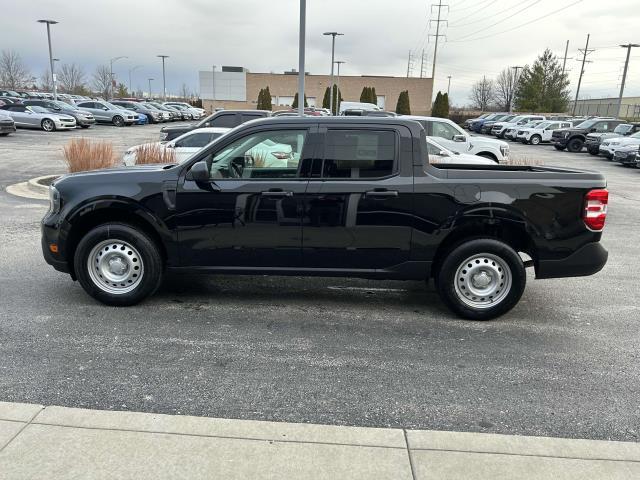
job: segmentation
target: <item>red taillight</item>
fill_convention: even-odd
[[[585,223],[589,229],[596,231],[601,231],[604,227],[607,212],[608,198],[608,192],[606,189],[590,190],[585,196],[584,213],[583,215]]]

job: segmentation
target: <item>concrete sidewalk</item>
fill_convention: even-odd
[[[631,443],[483,434],[279,423],[124,412],[101,411],[0,402],[0,479],[199,479],[395,479],[485,479],[489,478],[564,479],[623,479],[640,478],[640,444]]]

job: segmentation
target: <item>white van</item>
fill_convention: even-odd
[[[376,111],[381,111],[382,109],[373,103],[359,102],[341,101],[339,109],[339,115],[342,115],[345,110],[355,110]]]

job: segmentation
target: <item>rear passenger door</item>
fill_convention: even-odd
[[[321,141],[312,164],[305,202],[303,221],[303,264],[305,268],[333,270],[339,269],[356,270],[387,269],[409,260],[412,223],[412,205],[413,183],[410,158],[400,163],[402,149],[411,151],[411,143],[408,128],[400,126],[396,127],[386,125],[374,126],[369,124],[330,128],[320,126]]]

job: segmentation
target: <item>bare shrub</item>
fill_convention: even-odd
[[[88,140],[83,138],[81,139],[72,139],[63,149],[63,157],[68,169],[69,173],[99,169],[108,168],[115,166],[116,162],[112,144],[107,142],[100,142],[92,143]]]
[[[176,163],[176,157],[174,149],[164,148],[158,144],[145,144],[147,145],[142,145],[136,149],[136,164],[140,165],[143,164],[167,164]]]
[[[544,161],[538,157],[534,158],[524,155],[519,155],[521,156],[510,157],[508,161],[502,162],[507,165],[522,166],[539,166],[544,165]]]

